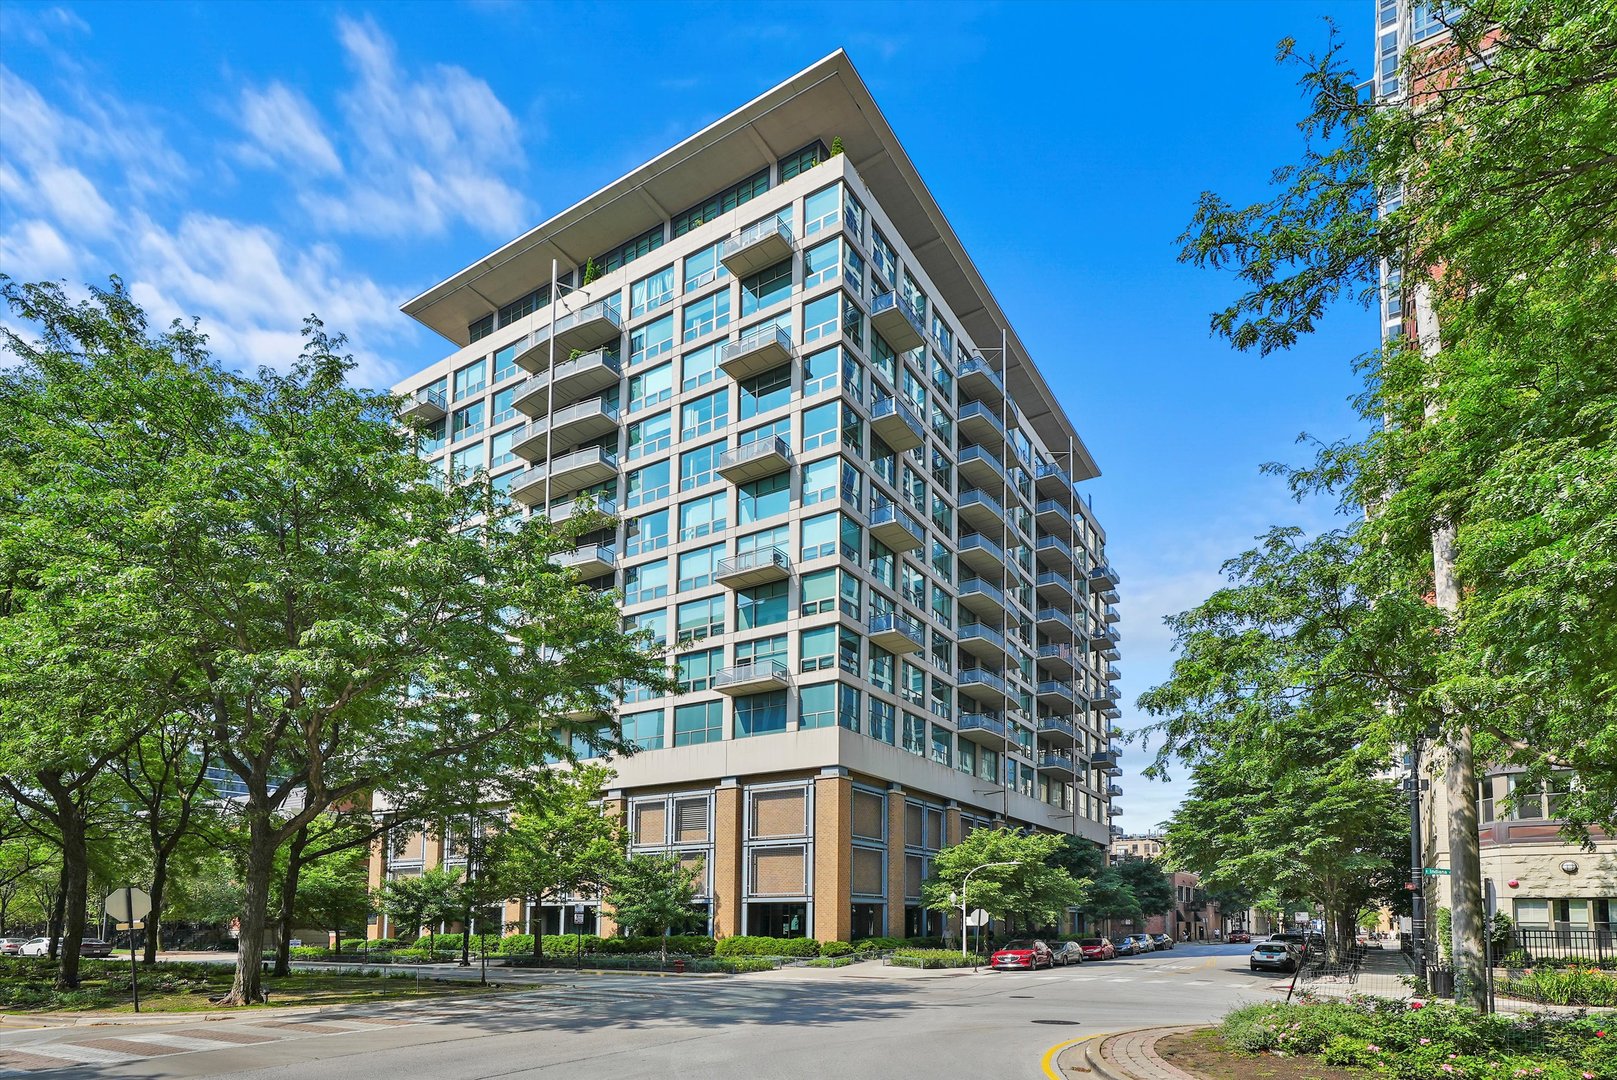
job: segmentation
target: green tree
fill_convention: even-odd
[[[505,895],[540,905],[602,895],[623,863],[625,848],[620,821],[606,815],[595,802],[613,773],[603,766],[590,764],[565,773],[549,773],[512,801],[510,822],[490,839],[487,851],[489,873]],[[543,933],[535,933],[536,954],[543,956]]]
[[[1064,869],[1051,865],[1051,858],[1064,847],[1065,838],[1057,834],[1024,834],[1011,828],[974,829],[958,844],[941,849],[933,861],[933,875],[923,885],[923,901],[929,909],[946,913],[960,911],[962,891],[968,909],[981,909],[1012,927],[1018,920],[1029,927],[1058,921],[1065,910],[1083,903],[1088,882],[1076,880]],[[994,863],[1007,863],[1012,865],[994,866],[972,873],[977,868]]]
[[[1174,908],[1175,896],[1172,878],[1156,860],[1134,859],[1124,861],[1115,868],[1115,872],[1122,883],[1126,886],[1141,910],[1146,917],[1165,914]]]
[[[1049,864],[1063,870],[1075,879],[1089,881],[1084,899],[1077,907],[1078,912],[1098,928],[1100,924],[1132,922],[1144,924],[1145,914],[1133,890],[1116,868],[1110,865],[1107,848],[1076,836],[1065,836],[1061,847],[1048,859]]]
[[[436,867],[426,869],[422,873],[389,878],[373,897],[374,907],[387,916],[392,926],[418,936],[424,927],[435,936],[438,925],[458,918],[461,907],[460,882],[462,873],[457,869]]]
[[[315,926],[332,933],[340,954],[343,931],[364,927],[371,908],[366,862],[349,852],[307,863],[302,869],[296,895],[296,920],[303,925]]]
[[[703,871],[701,861],[686,865],[678,855],[667,853],[649,854],[638,853],[627,856],[612,872],[608,881],[608,897],[616,921],[632,935],[663,935],[661,962],[667,963],[667,934],[685,928],[694,918],[692,908]]]
[[[1576,781],[1563,809],[1574,837],[1617,816],[1617,698],[1611,694],[1617,654],[1617,575],[1610,523],[1617,515],[1617,347],[1617,198],[1611,139],[1617,78],[1617,1],[1458,0],[1443,9],[1453,34],[1442,43],[1410,51],[1400,77],[1413,102],[1376,100],[1356,93],[1357,76],[1340,61],[1338,42],[1307,63],[1302,86],[1311,105],[1297,162],[1277,172],[1274,197],[1242,208],[1207,193],[1184,240],[1186,260],[1234,270],[1246,291],[1212,320],[1236,346],[1269,353],[1312,331],[1334,300],[1374,298],[1384,264],[1402,273],[1397,292],[1413,332],[1364,362],[1367,437],[1326,447],[1312,468],[1291,472],[1298,491],[1329,489],[1376,516],[1365,543],[1374,571],[1391,590],[1430,599],[1438,621],[1429,680],[1402,726],[1405,741],[1432,740],[1453,811],[1448,824],[1457,984],[1462,998],[1479,1005],[1484,989],[1474,760],[1521,767],[1534,780],[1562,770]]]

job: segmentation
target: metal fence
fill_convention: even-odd
[[[1517,927],[1510,931],[1509,947],[1495,961],[1506,967],[1527,967],[1542,961],[1591,961],[1597,966],[1617,963],[1617,933],[1608,927],[1603,929],[1525,929]]]

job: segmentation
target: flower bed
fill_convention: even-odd
[[[1617,975],[1594,968],[1538,968],[1519,973],[1499,982],[1496,987],[1498,994],[1549,1004],[1568,1006],[1617,1007]]]
[[[1326,1002],[1292,1005],[1269,1003],[1240,1007],[1225,1018],[1220,1030],[1226,1045],[1246,1054],[1315,1055],[1326,1065],[1359,1067],[1399,1080],[1450,1076],[1464,1080],[1592,1080],[1617,1076],[1617,1014],[1582,1016],[1541,1014],[1525,1016],[1487,1015],[1445,1004],[1357,999],[1347,1002]]]

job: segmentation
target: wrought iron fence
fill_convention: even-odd
[[[1507,967],[1527,967],[1547,962],[1564,961],[1592,961],[1595,966],[1617,965],[1617,933],[1609,927],[1593,929],[1556,929],[1512,928],[1508,947],[1502,956],[1496,957],[1496,964]]]

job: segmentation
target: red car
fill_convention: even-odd
[[[990,958],[990,967],[996,970],[1036,970],[1041,967],[1054,968],[1054,959],[1052,951],[1043,940],[1018,940],[1009,943],[997,949]]]
[[[1085,959],[1093,961],[1112,959],[1116,958],[1116,948],[1108,938],[1097,937],[1093,938],[1080,939],[1079,943]]]
[[[1245,931],[1237,930],[1231,932],[1228,936],[1227,942],[1237,944],[1247,944],[1251,943],[1251,938],[1249,933]]]

